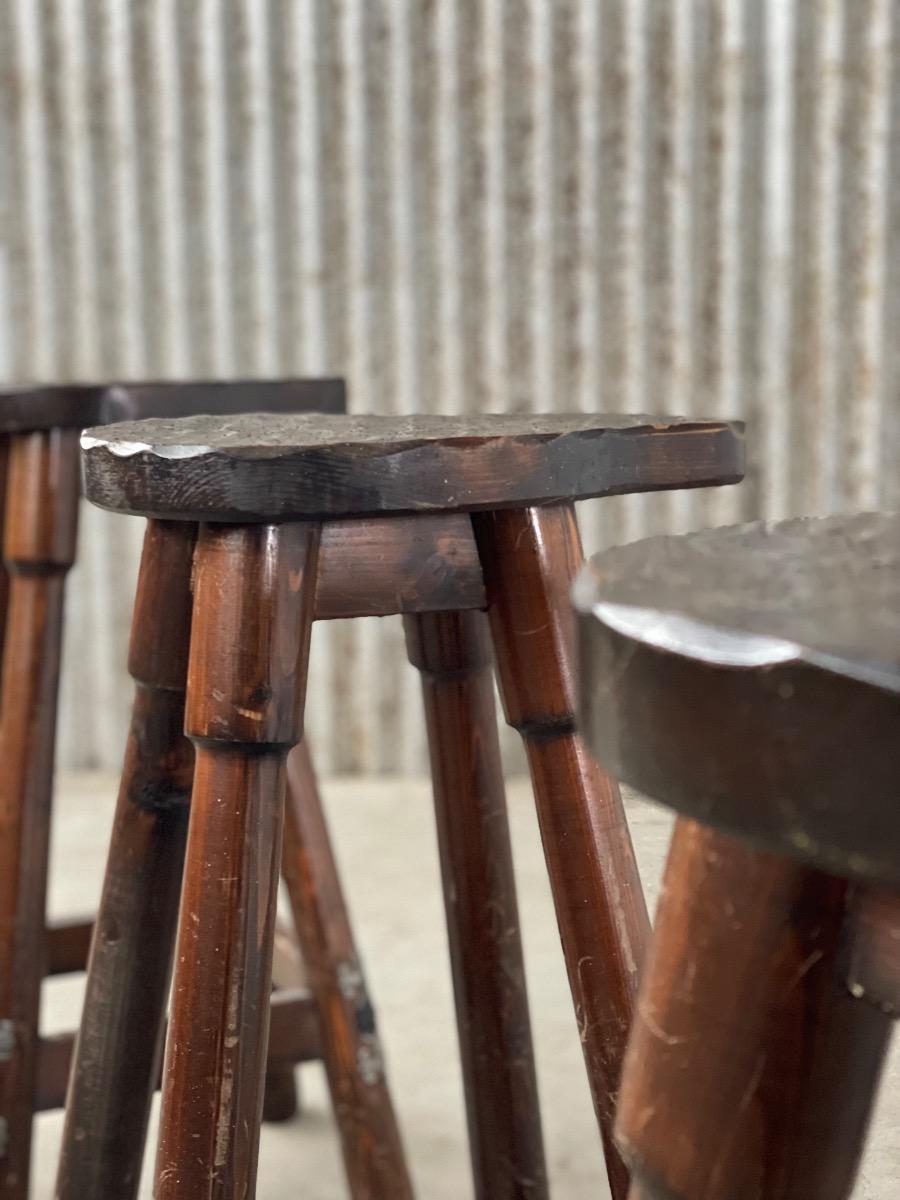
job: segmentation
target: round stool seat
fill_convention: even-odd
[[[170,421],[152,420],[87,431],[83,439],[86,493],[93,502],[113,510],[173,519],[261,522],[429,511],[522,507],[616,493],[737,482],[743,475],[742,427],[724,422],[622,415],[501,415],[474,417],[270,416],[257,414],[225,420],[206,416]]]
[[[269,380],[177,380],[18,386],[0,389],[0,434],[24,433],[55,429],[83,429],[88,426],[155,417],[159,418],[196,413],[285,412],[314,409],[319,412],[341,412],[345,406],[343,381],[339,379],[273,379]]]
[[[596,556],[584,569],[573,590],[580,616],[583,726],[598,756],[620,778],[685,815],[737,835],[761,848],[792,856],[839,875],[900,884],[900,821],[896,813],[900,775],[900,515],[865,515],[759,524],[646,540]]]

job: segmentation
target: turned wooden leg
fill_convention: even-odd
[[[572,505],[473,514],[473,525],[483,569],[501,693],[508,722],[521,732],[528,756],[545,853],[572,993],[614,1200],[625,1200],[629,1176],[612,1140],[612,1128],[622,1063],[649,925],[635,858],[617,784],[599,767],[575,731],[573,667],[573,617],[569,594],[572,578],[584,559]]]
[[[285,792],[285,756],[301,730],[309,637],[314,605],[319,529],[314,523],[277,526],[201,526],[195,557],[193,611],[185,728],[196,747],[195,773],[164,1071],[160,1135],[154,1196],[158,1200],[250,1200],[254,1197],[268,1025],[271,966]]]
[[[194,752],[184,733],[184,709],[191,613],[190,581],[196,525],[150,521],[146,532],[133,618],[129,669],[137,684],[132,719],[99,912],[95,924],[82,1019],[70,1080],[57,1189],[58,1200],[128,1200],[137,1194],[150,1104],[157,1080],[186,841]]]
[[[548,1191],[502,768],[497,734],[490,652],[485,616],[479,612],[421,614],[405,618],[409,658],[421,672],[433,778],[438,837],[455,995],[475,1190],[479,1200],[548,1197]]]
[[[847,883],[751,848],[684,818],[676,826],[624,1071],[615,1133],[647,1200],[732,1200],[736,1197],[764,1197],[768,1200],[844,1200],[850,1194],[891,1025],[888,1016],[853,998],[845,987],[842,942]]]
[[[0,1196],[5,1200],[24,1200],[28,1191],[31,1127],[36,1074],[39,1003],[44,964],[45,905],[51,798],[62,624],[64,578],[74,559],[79,488],[77,432],[50,431],[11,438],[3,555],[11,577],[0,705],[0,1030]]]
[[[320,1013],[324,1058],[351,1193],[355,1200],[411,1200],[413,1190],[387,1083],[375,1021],[342,892],[307,744],[303,740],[289,755],[284,839],[283,870],[308,979]]]

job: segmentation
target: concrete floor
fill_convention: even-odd
[[[427,780],[329,780],[325,790],[328,810],[386,1047],[389,1071],[419,1195],[425,1200],[461,1200],[471,1196],[449,974],[432,815]],[[555,1200],[607,1196],[600,1148],[587,1091],[529,791],[525,782],[512,781],[509,797],[547,1151]],[[346,1194],[321,1068],[313,1064],[302,1069],[303,1118],[263,1130],[258,1194],[261,1200],[341,1200]],[[115,779],[81,774],[61,778],[54,836],[51,916],[89,912],[96,904],[113,806]],[[900,1187],[900,1056],[895,1054],[883,1087],[875,1127],[855,1196],[856,1200],[889,1200]],[[652,906],[655,901],[670,825],[664,812],[635,798],[628,802],[638,855]],[[61,1124],[60,1113],[39,1117],[35,1151],[35,1200],[51,1198]],[[44,1028],[51,1032],[74,1024],[82,990],[76,979],[50,981],[45,991]],[[147,1161],[142,1196],[150,1199]]]

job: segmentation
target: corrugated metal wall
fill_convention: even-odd
[[[741,490],[606,501],[584,507],[589,547],[663,528],[900,502],[897,324],[900,313],[900,90],[897,76],[898,0],[199,0],[5,0],[0,7],[0,369],[8,379],[333,371],[348,375],[356,410],[458,412],[513,409],[642,409],[744,416],[752,429],[751,477]],[[412,769],[424,762],[416,680],[405,665],[399,624],[386,620],[318,630],[308,720],[324,767],[343,770]],[[63,761],[118,765],[130,690],[121,670],[139,531],[132,522],[85,512],[82,561],[73,580],[64,690]]]

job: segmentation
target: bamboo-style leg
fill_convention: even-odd
[[[842,941],[848,883],[791,861],[755,851],[722,834],[682,818],[676,825],[623,1075],[615,1133],[640,1185],[641,1200],[732,1200],[736,1197],[764,1197],[768,1200],[845,1200],[850,1195],[891,1027],[890,1016],[852,997],[844,984],[845,958]]]
[[[479,612],[421,614],[405,618],[409,658],[421,672],[429,741],[443,885],[456,1004],[475,1191],[480,1200],[548,1197],[548,1190],[503,776],[498,741],[490,653],[485,616]]]
[[[307,744],[303,740],[289,755],[284,840],[283,870],[309,983],[321,1016],[323,1054],[351,1193],[355,1200],[411,1200],[413,1191],[390,1095],[372,1007],[355,944]]]
[[[90,955],[84,1007],[70,1080],[56,1200],[128,1200],[137,1194],[150,1104],[157,1080],[186,841],[194,752],[184,733],[184,707],[191,614],[190,584],[196,525],[150,521],[146,532],[133,618],[129,667],[137,687],[104,884]]]
[[[313,524],[201,527],[195,558],[194,599],[185,727],[197,753],[164,1070],[161,1121],[154,1196],[158,1200],[253,1200],[255,1186],[269,1012],[269,993],[284,806],[286,753],[300,735],[310,629],[314,606],[319,527]]]
[[[45,907],[53,765],[65,576],[74,560],[79,489],[77,432],[54,431],[15,436],[11,439],[3,556],[11,577],[0,702],[0,1030],[0,1199],[24,1200],[28,1192],[32,1113],[36,1078],[39,1002],[44,963]]]
[[[626,1200],[629,1176],[611,1136],[623,1057],[649,925],[636,862],[617,784],[593,759],[575,730],[573,620],[569,589],[583,558],[573,505],[473,514],[473,524],[485,580],[500,689],[508,722],[521,733],[527,752],[561,938],[614,1200]]]

